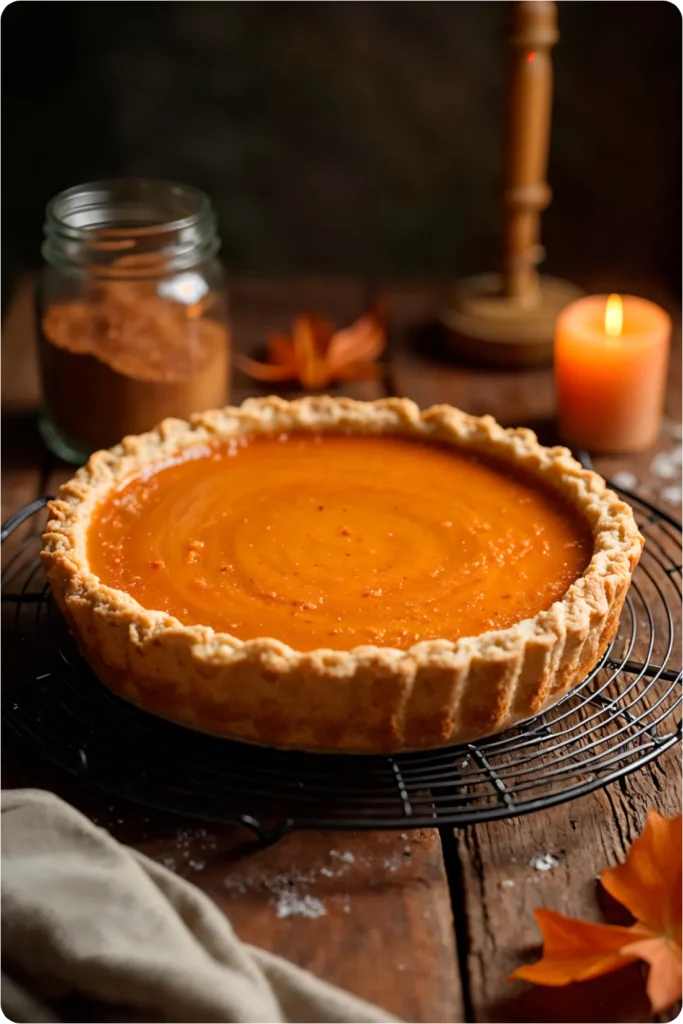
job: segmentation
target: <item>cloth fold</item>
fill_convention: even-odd
[[[192,1022],[298,1022],[390,1022],[395,1018],[274,955],[241,942],[220,909],[196,887],[141,854],[122,845],[52,793],[35,790],[15,790],[2,793],[2,896],[3,1012],[11,1020],[33,1024],[39,1021],[61,1021],[54,1004],[76,994],[142,1014],[108,1019]]]

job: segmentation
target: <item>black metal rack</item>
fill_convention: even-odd
[[[156,808],[213,821],[242,823],[267,842],[294,828],[405,828],[470,824],[527,813],[583,795],[647,764],[680,739],[681,663],[681,525],[665,513],[626,491],[647,543],[627,599],[618,633],[599,665],[579,687],[550,710],[504,734],[464,746],[393,756],[349,756],[280,752],[209,737],[159,719],[116,698],[96,678],[81,657],[50,597],[39,558],[40,530],[16,537],[15,530],[45,506],[43,498],[25,507],[2,527],[2,541],[12,538],[2,575],[3,631],[2,719],[20,738],[33,744],[43,757],[104,790]]]

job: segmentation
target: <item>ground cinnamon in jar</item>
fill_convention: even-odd
[[[168,416],[184,418],[195,412],[224,405],[227,395],[229,338],[225,325],[209,318],[206,299],[187,306],[157,295],[156,283],[107,281],[93,286],[90,296],[48,307],[42,318],[44,387],[46,403],[55,422],[70,441],[91,451],[116,444],[124,435],[144,432]]]
[[[187,418],[193,413],[224,405],[227,400],[230,346],[223,271],[216,257],[219,243],[212,206],[203,193],[186,185],[148,179],[123,179],[83,184],[59,194],[47,205],[43,254],[45,261],[39,284],[39,317],[43,402],[39,422],[41,434],[52,451],[75,464],[84,461],[92,451],[117,444],[126,435],[147,431],[167,417]]]

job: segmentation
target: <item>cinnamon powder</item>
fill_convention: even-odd
[[[90,451],[118,443],[124,435],[144,432],[168,416],[184,418],[195,412],[222,406],[226,401],[229,364],[229,334],[224,324],[211,318],[213,295],[189,306],[160,296],[153,281],[105,281],[93,283],[86,297],[49,306],[42,318],[42,356],[46,406],[54,423],[69,441]]]

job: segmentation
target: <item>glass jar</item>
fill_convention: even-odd
[[[62,192],[48,203],[42,252],[45,262],[38,287],[38,322],[43,401],[39,424],[43,440],[55,454],[77,465],[85,461],[92,451],[113,446],[125,435],[146,431],[167,417],[187,418],[190,414],[227,403],[230,347],[224,274],[216,258],[219,245],[214,214],[206,196],[194,188],[169,182],[141,179],[124,179],[86,184]]]

